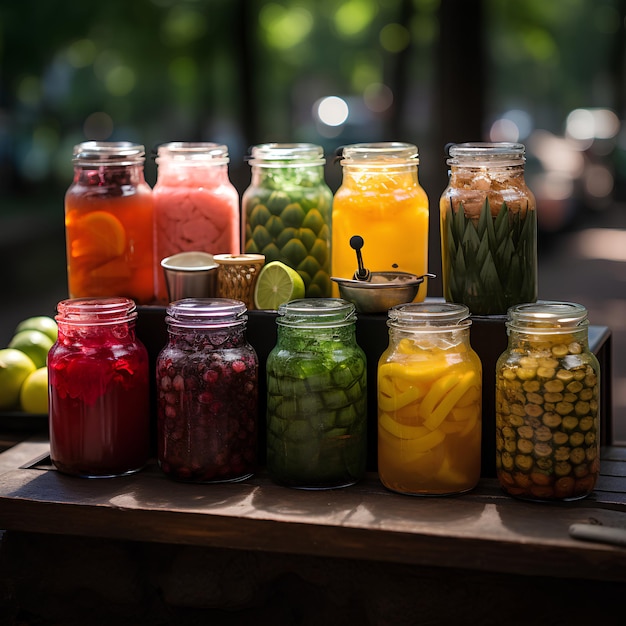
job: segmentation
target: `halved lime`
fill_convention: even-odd
[[[280,305],[291,300],[303,298],[305,294],[304,282],[296,270],[279,261],[275,261],[265,264],[260,272],[255,286],[254,297],[255,308],[262,310],[277,310]]]

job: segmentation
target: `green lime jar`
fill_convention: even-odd
[[[264,254],[266,263],[280,261],[297,270],[305,283],[305,297],[327,297],[331,296],[330,264],[332,192],[325,182],[323,149],[317,145],[305,143],[283,144],[269,143],[252,147],[249,162],[251,166],[251,183],[242,196],[243,232],[243,249],[246,254]]]
[[[356,317],[354,305],[341,299],[323,298],[294,300],[279,307],[277,321],[277,342],[267,358],[267,467],[270,477],[279,484],[306,489],[322,489],[349,486],[361,479],[366,469],[367,403],[366,355],[356,342],[355,329]]]

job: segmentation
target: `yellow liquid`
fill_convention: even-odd
[[[456,347],[453,355],[440,348],[421,349],[408,340],[403,340],[392,361],[387,359],[387,354],[382,355],[378,370],[378,468],[381,481],[388,488],[401,493],[432,495],[465,492],[475,487],[480,477],[481,453],[482,396],[481,365],[478,356],[472,350],[465,350],[464,354]]]
[[[403,271],[421,276],[428,271],[428,236],[429,214],[427,195],[418,183],[416,168],[396,166],[392,168],[375,168],[369,169],[345,168],[343,183],[334,196],[332,212],[332,274],[337,277],[352,278],[357,267],[356,252],[349,246],[350,237],[360,235],[364,240],[362,254],[365,267],[372,271]],[[415,301],[422,301],[426,297],[427,287],[426,281],[421,285]],[[338,297],[338,287],[333,283],[333,295]]]

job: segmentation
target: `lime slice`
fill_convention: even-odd
[[[291,300],[303,298],[305,294],[304,282],[298,272],[280,261],[272,261],[264,266],[260,272],[255,286],[254,297],[255,308],[263,310],[277,310],[280,305]]]

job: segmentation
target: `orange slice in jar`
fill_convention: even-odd
[[[71,241],[71,257],[94,257],[100,259],[110,259],[123,254],[126,244],[126,234],[123,224],[113,215],[105,211],[95,211],[86,214],[76,221],[70,231]]]

